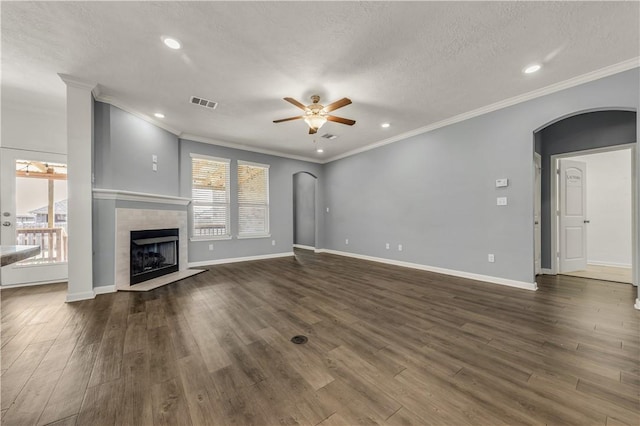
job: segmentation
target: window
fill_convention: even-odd
[[[230,226],[229,219],[230,203],[229,199],[230,191],[230,160],[191,154],[192,160],[192,239],[203,239],[230,238]]]
[[[260,164],[238,161],[238,183],[239,237],[257,237],[269,235],[269,166]]]

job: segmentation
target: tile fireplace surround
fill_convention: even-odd
[[[115,286],[117,290],[130,290],[130,232],[136,230],[143,230],[175,228],[179,228],[179,272],[188,269],[188,245],[187,222],[187,212],[183,210],[160,210],[148,209],[116,208],[115,221]]]

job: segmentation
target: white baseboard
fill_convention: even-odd
[[[333,250],[327,249],[320,249],[315,252],[322,253],[327,253],[387,264],[438,273],[453,276],[502,285],[533,291],[537,290],[537,283],[520,281],[490,276],[460,271],[407,262],[388,259],[369,256]]]
[[[217,259],[194,262],[189,262],[188,264],[189,268],[223,264],[249,261],[269,259],[294,256],[294,252],[286,252],[284,253],[280,253],[261,255],[242,257],[235,258]]]
[[[105,286],[101,286],[92,288],[95,294],[95,295],[112,293],[116,292],[116,286],[114,285],[107,285]]]
[[[15,288],[26,287],[44,285],[54,284],[66,282],[66,281],[57,280],[54,280],[50,281],[45,281],[33,282],[23,283],[8,285],[4,285],[0,286],[0,290],[5,289]]]
[[[94,291],[89,291],[91,292],[85,292],[71,293],[67,294],[66,301],[67,302],[72,302],[84,300],[94,299],[95,295]]]
[[[546,275],[556,275],[553,271],[552,269],[545,268],[541,268],[540,271],[541,274]]]
[[[296,248],[308,250],[314,251],[315,253],[316,249],[317,248],[310,246],[302,245],[298,244],[293,244],[293,247]]]
[[[636,300],[634,306],[635,309],[640,310],[640,298],[636,298]]]
[[[588,265],[601,266],[615,267],[624,268],[632,268],[632,265],[623,263],[607,262],[595,261],[589,260],[587,263]]]

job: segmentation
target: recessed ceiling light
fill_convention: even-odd
[[[528,74],[534,73],[540,70],[541,69],[541,65],[537,64],[532,64],[523,69],[523,73]]]
[[[319,148],[315,151],[318,153],[322,153],[325,151],[321,148]]]
[[[390,127],[390,123],[382,123],[381,126],[383,128],[388,128]]]
[[[161,113],[155,113],[154,116],[158,118],[165,118],[165,115]]]
[[[163,39],[164,44],[168,47],[172,49],[176,50],[181,48],[181,44],[177,39],[167,37]]]

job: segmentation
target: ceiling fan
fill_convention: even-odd
[[[343,98],[326,106],[319,104],[320,96],[318,95],[311,96],[312,104],[306,106],[292,98],[286,97],[284,100],[303,110],[305,115],[286,118],[272,121],[275,123],[303,119],[309,127],[309,134],[315,134],[319,128],[327,122],[325,121],[331,121],[351,126],[357,121],[329,115],[330,112],[353,103],[347,98]]]

